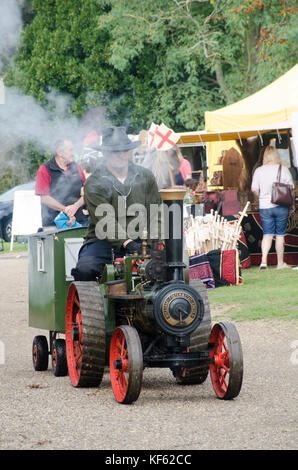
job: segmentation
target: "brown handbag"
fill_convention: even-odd
[[[280,182],[281,172],[281,165],[279,165],[279,167],[277,175],[277,181],[273,183],[272,187],[271,202],[274,204],[285,206],[292,206],[294,201],[293,196],[293,189],[291,185],[283,183]]]

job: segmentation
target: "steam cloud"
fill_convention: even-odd
[[[0,106],[0,139],[6,147],[9,145],[14,145],[24,142],[29,139],[38,142],[39,146],[45,151],[51,151],[54,142],[61,138],[67,138],[71,140],[75,143],[79,138],[79,121],[74,117],[64,117],[67,112],[70,102],[70,98],[53,91],[47,95],[47,99],[53,105],[54,111],[52,112],[48,111],[35,101],[33,97],[24,95],[19,90],[11,88],[6,88],[5,95],[5,104]]]
[[[98,113],[97,108],[93,108],[81,119],[76,118],[69,113],[73,100],[71,96],[62,94],[53,88],[45,97],[50,106],[46,109],[31,96],[27,96],[20,89],[5,87],[5,103],[0,105],[0,153],[5,157],[11,149],[30,140],[36,143],[40,149],[46,153],[52,152],[55,142],[62,138],[70,139],[80,155],[83,151],[83,137],[94,128],[100,133],[103,126],[110,124],[103,114]],[[0,0],[0,79],[5,67],[12,64],[13,56],[17,51],[23,26],[22,21],[22,7],[25,0]],[[151,151],[146,150],[147,157],[142,164],[154,172],[152,166],[156,166],[161,174],[156,174],[159,187],[170,187],[169,164],[165,156],[156,165],[156,151],[154,158]],[[178,160],[169,153],[171,169],[175,172],[178,168]]]
[[[2,74],[4,65],[8,62],[10,58],[16,51],[19,41],[20,35],[22,28],[21,7],[23,3],[23,0],[0,0],[0,70],[0,75]]]
[[[20,90],[8,87],[6,87],[4,104],[0,104],[0,150],[5,152],[15,146],[30,140],[35,141],[43,151],[48,152],[53,150],[54,142],[61,138],[67,138],[73,141],[76,146],[81,145],[84,131],[80,126],[79,120],[69,114],[69,110],[72,103],[72,97],[60,93],[55,90],[51,90],[46,96],[48,102],[52,111],[47,110],[41,105],[31,96],[27,96]],[[17,51],[23,26],[22,21],[22,12],[21,10],[24,0],[0,0],[0,78],[7,66],[11,64],[13,56]]]

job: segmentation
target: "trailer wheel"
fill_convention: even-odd
[[[211,332],[210,343],[216,343],[214,348],[210,353],[210,357],[214,360],[210,365],[210,374],[213,387],[218,398],[226,400],[235,398],[240,392],[242,384],[243,372],[243,358],[240,338],[236,328],[232,323],[227,322],[223,322],[214,325]]]
[[[35,336],[33,340],[32,350],[32,354],[33,366],[36,372],[37,371],[43,371],[48,369],[48,344],[47,339],[45,336],[39,335],[41,336]]]
[[[110,350],[110,372],[112,388],[116,399],[119,403],[126,404],[130,404],[138,399],[141,390],[143,370],[143,357],[141,343],[137,330],[130,326],[124,325],[117,328],[114,333],[111,341]]]
[[[56,339],[53,341],[52,356],[52,366],[53,372],[56,377],[59,377],[66,376],[68,372],[66,353],[66,344],[64,339]]]
[[[202,351],[207,349],[211,330],[211,318],[209,301],[206,287],[200,279],[189,279],[189,285],[197,290],[202,298],[204,306],[204,315],[200,324],[190,337],[190,343],[189,352],[195,352]],[[181,368],[179,372],[175,374],[176,382],[180,385],[191,385],[204,383],[208,376],[209,370],[209,365],[203,364],[192,368]]]
[[[100,385],[104,373],[105,359],[105,319],[103,299],[98,282],[75,282],[70,285],[68,293],[66,308],[66,322],[65,329],[67,361],[69,376],[74,387],[96,387]]]

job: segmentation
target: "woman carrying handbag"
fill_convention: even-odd
[[[286,233],[287,222],[289,213],[295,210],[295,200],[292,196],[292,200],[284,200],[282,205],[276,203],[278,199],[272,199],[272,193],[279,193],[279,186],[275,187],[275,183],[279,180],[281,186],[288,185],[292,188],[292,194],[293,196],[294,184],[290,171],[281,163],[279,154],[275,147],[271,146],[267,146],[264,153],[263,160],[263,165],[256,169],[253,176],[251,190],[259,199],[259,205],[260,215],[263,227],[263,237],[261,245],[262,253],[262,257],[260,269],[267,269],[267,257],[272,244],[273,236],[275,236],[275,245],[277,256],[277,269],[282,269],[288,267],[284,260],[284,237]],[[272,200],[276,201],[273,204]]]

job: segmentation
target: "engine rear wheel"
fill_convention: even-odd
[[[101,292],[98,283],[94,282],[75,282],[70,285],[68,293],[66,311],[66,324],[65,329],[67,360],[69,375],[72,383],[74,387],[95,387],[100,385],[103,376],[105,363],[105,318],[103,301]]]
[[[240,392],[242,384],[243,374],[243,358],[240,338],[236,328],[232,323],[226,322],[215,324],[212,330],[210,340],[211,343],[216,343],[214,348],[210,353],[210,357],[214,360],[210,365],[210,374],[213,387],[218,398],[226,400],[235,398]]]
[[[191,334],[189,352],[195,352],[202,351],[207,348],[210,336],[211,328],[211,320],[209,300],[206,287],[201,280],[197,279],[189,279],[189,285],[197,290],[202,298],[204,306],[204,316],[198,328]],[[192,368],[181,368],[180,372],[175,376],[177,384],[183,385],[202,384],[207,379],[209,371],[209,364],[203,364]]]
[[[112,388],[116,399],[119,403],[126,404],[130,404],[138,399],[141,390],[143,370],[143,357],[141,343],[137,330],[130,326],[124,325],[117,328],[113,335],[110,347],[110,372]]]

